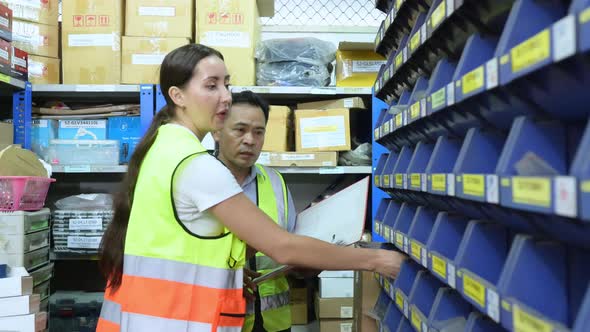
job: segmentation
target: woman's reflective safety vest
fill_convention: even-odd
[[[260,297],[261,312],[263,320],[263,325],[266,331],[273,332],[285,330],[291,327],[292,321],[291,316],[289,283],[285,277],[281,276],[261,283],[257,286]],[[280,225],[279,212],[277,204],[277,197],[273,188],[269,175],[263,166],[256,165],[260,174],[257,175],[257,188],[258,206],[262,210],[278,224],[286,229],[286,225]],[[256,269],[258,273],[265,274],[279,265],[270,258],[259,252],[256,255]],[[248,332],[252,331],[255,317],[254,312],[254,303],[248,303],[247,315],[243,331]],[[288,223],[288,205],[286,185],[281,175],[276,171],[269,169],[279,177],[282,185],[282,190],[284,202],[284,223]]]
[[[172,192],[174,175],[183,161],[206,151],[197,138],[187,131],[172,125],[165,125],[159,128],[156,140],[143,161],[137,181],[125,243],[122,283],[117,291],[106,288],[105,297],[96,332],[192,331],[241,331],[245,315],[245,300],[243,296],[243,267],[245,260],[245,244],[226,229],[217,237],[199,237],[189,232],[177,218],[174,207]]]

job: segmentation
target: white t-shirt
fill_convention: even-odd
[[[201,236],[217,236],[223,233],[224,225],[211,214],[207,210],[213,206],[242,192],[241,188],[230,171],[216,158],[208,154],[201,154],[186,161],[186,165],[181,172],[175,175],[173,190],[174,202],[179,219],[191,232]],[[192,133],[189,129],[179,125],[178,126]]]

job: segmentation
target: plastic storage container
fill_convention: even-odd
[[[113,215],[113,210],[53,210],[52,217],[53,224],[52,229],[54,248],[54,252],[65,252],[85,254],[92,254],[97,252],[103,233],[112,219]]]
[[[83,141],[75,140],[51,140],[48,152],[48,160],[51,164],[60,165],[119,165],[119,142],[115,140],[87,140]]]
[[[104,293],[66,292],[57,292],[49,297],[49,305],[51,320],[49,331],[52,332],[74,331],[85,332],[95,332],[102,305]]]
[[[0,176],[0,211],[33,210],[39,210],[43,208],[50,184],[56,180],[54,179],[41,177],[25,176]]]

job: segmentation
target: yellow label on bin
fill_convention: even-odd
[[[374,130],[374,135],[375,139],[378,139],[379,137],[379,128],[378,128]]]
[[[388,187],[390,184],[390,175],[384,175],[383,178],[384,185]]]
[[[581,184],[581,191],[585,193],[590,193],[590,181],[583,181]]]
[[[432,255],[432,264],[434,272],[436,273],[444,279],[446,279],[446,261],[443,259],[435,255]]]
[[[411,255],[418,260],[421,260],[421,251],[422,247],[419,243],[415,241],[411,241]]]
[[[396,186],[403,186],[403,175],[401,174],[396,174],[395,176]]]
[[[546,59],[550,57],[550,33],[549,29],[545,29],[536,35],[523,42],[511,50],[512,70],[513,73],[518,72]]]
[[[464,194],[479,197],[484,197],[485,191],[485,180],[483,175],[475,175],[463,174],[463,190]]]
[[[389,291],[390,283],[388,279],[384,279],[384,287],[387,291],[388,289]]]
[[[422,330],[422,321],[420,316],[416,308],[412,307],[411,312],[411,322],[417,332],[421,332]]]
[[[481,66],[464,75],[462,79],[462,93],[465,95],[483,87],[484,85],[484,68],[485,67]]]
[[[486,291],[485,287],[479,282],[472,278],[466,274],[464,274],[463,279],[463,289],[465,294],[470,298],[480,305],[481,307],[485,307],[486,302],[485,301],[485,295]]]
[[[441,192],[446,192],[446,174],[433,174],[432,177],[432,186],[433,190]]]
[[[381,176],[377,175],[375,177],[375,184],[377,187],[380,183],[380,177]]]
[[[433,29],[439,25],[445,17],[446,15],[446,2],[442,1],[438,7],[434,10],[431,16],[431,28],[434,28]]]
[[[396,304],[402,311],[404,307],[404,298],[400,291],[398,290],[396,290],[395,298]]]
[[[515,332],[552,332],[552,326],[549,324],[520,309],[517,305],[513,305],[513,327]]]
[[[401,52],[399,52],[395,59],[395,63],[396,69],[399,69],[403,62],[403,53]]]
[[[414,188],[421,188],[421,174],[417,173],[412,173],[411,176],[411,187]]]
[[[398,128],[402,126],[403,122],[403,117],[402,113],[398,113],[395,117],[395,123],[397,128],[398,126]]]
[[[4,74],[0,74],[0,81],[7,83],[10,83],[10,78],[9,76]]]
[[[514,203],[545,207],[551,207],[551,182],[549,178],[531,177],[512,177],[512,189],[513,201]]]
[[[590,21],[590,8],[586,8],[588,9],[583,10],[580,14],[579,18],[580,24],[584,24]]]
[[[410,44],[410,48],[412,52],[416,50],[420,45],[421,37],[421,32],[419,29],[413,36],[411,39]]]
[[[402,233],[398,232],[396,232],[396,242],[398,246],[403,247],[404,241],[404,237]]]
[[[390,127],[389,122],[386,122],[384,125],[384,133],[387,134],[390,132]]]
[[[412,120],[414,120],[420,117],[420,110],[421,110],[420,106],[420,102],[418,101],[411,106],[410,112],[410,116]]]
[[[432,109],[436,109],[442,106],[446,106],[446,87],[443,87],[431,95],[431,105]]]

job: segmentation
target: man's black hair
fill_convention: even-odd
[[[265,119],[265,125],[268,121],[269,113],[269,105],[263,98],[249,90],[238,93],[234,93],[232,97],[232,105],[247,104],[252,106],[259,107],[262,111],[264,115]]]

